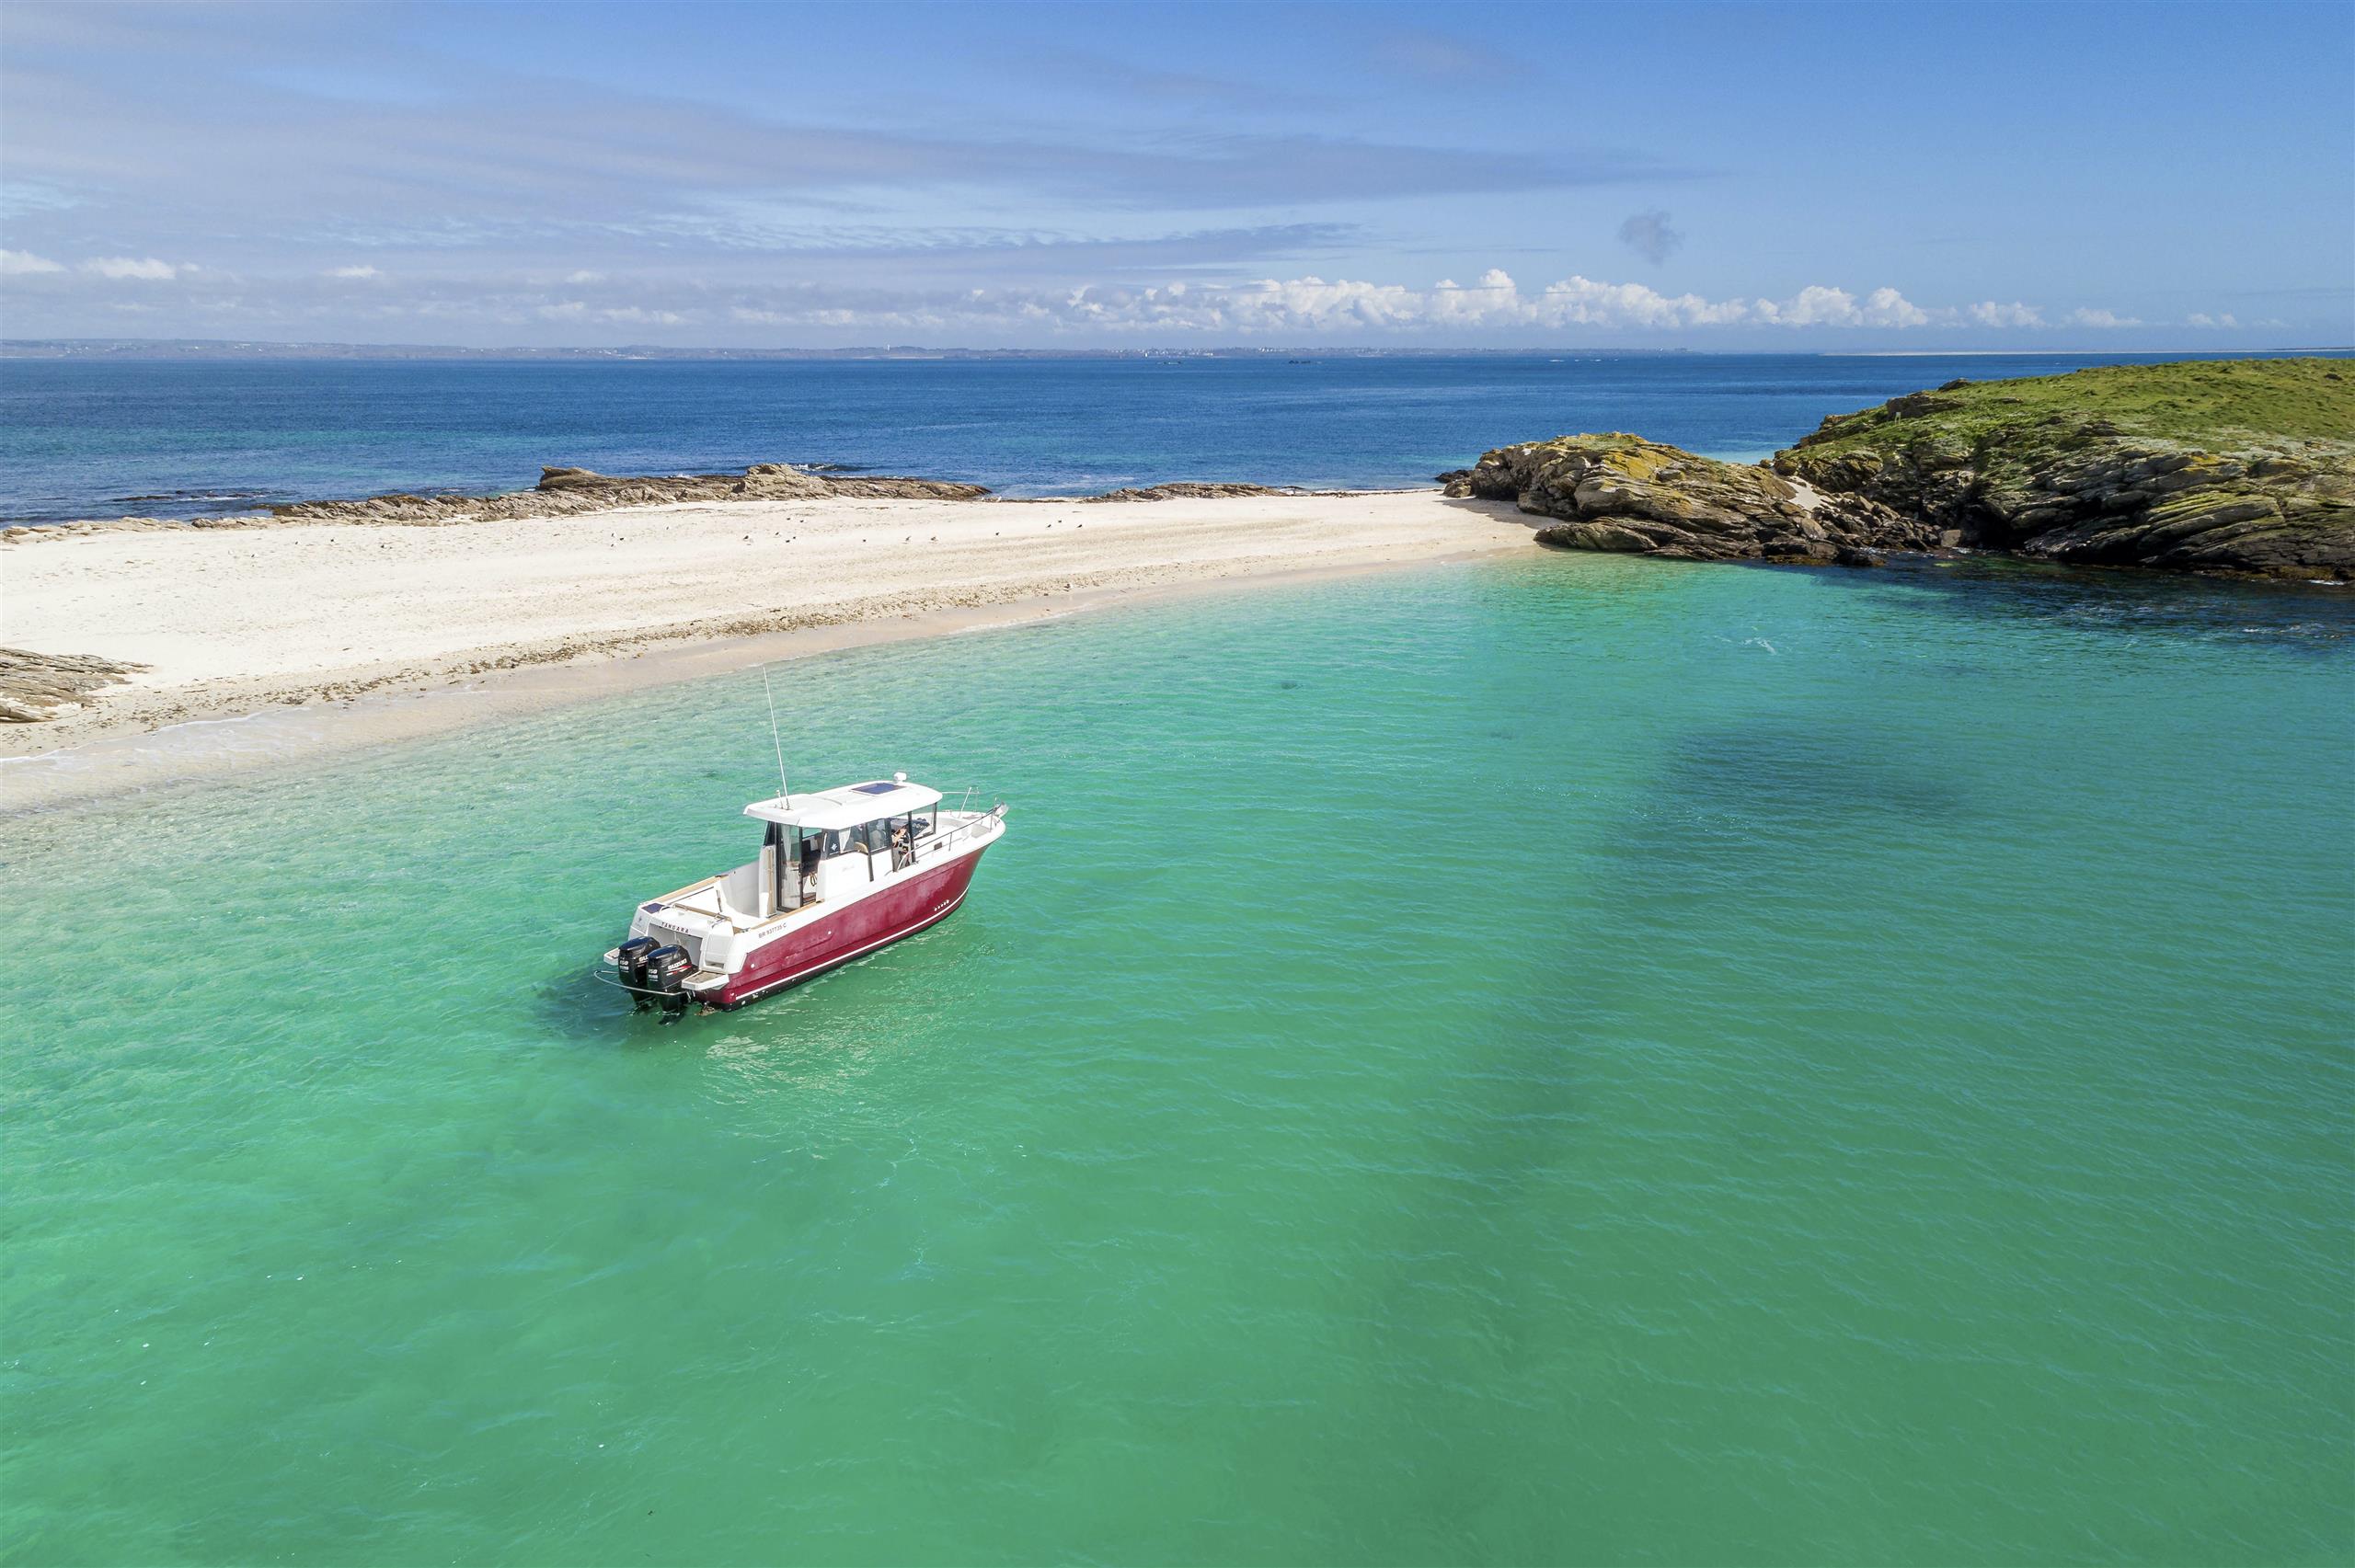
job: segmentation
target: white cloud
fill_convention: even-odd
[[[2046,325],[2040,309],[2016,301],[2007,304],[1990,300],[1968,306],[1965,313],[1974,322],[1982,326],[2000,327],[2039,327]]]
[[[911,335],[982,327],[1136,334],[1161,332],[1247,338],[1322,333],[1360,336],[1549,330],[1666,331],[1733,326],[1905,329],[1966,319],[1958,310],[1927,311],[1888,286],[1859,295],[1832,286],[1813,285],[1785,300],[1668,295],[1641,283],[1604,281],[1576,275],[1526,292],[1502,269],[1491,269],[1468,284],[1443,278],[1428,289],[1315,276],[1233,283],[1091,284],[1058,291],[969,289],[930,294],[809,285],[741,292],[726,311],[727,319],[751,326],[853,327]],[[615,308],[575,299],[530,306],[542,318],[552,320],[657,321],[678,314],[633,303]],[[689,303],[684,319],[703,318]]]
[[[885,277],[866,282],[723,282],[689,278],[577,273],[579,283],[534,273],[418,279],[358,263],[280,280],[258,293],[249,280],[188,265],[116,257],[82,264],[79,270],[95,279],[181,280],[169,305],[186,331],[235,326],[242,337],[270,330],[318,337],[320,322],[342,318],[345,333],[376,330],[362,324],[408,320],[440,338],[461,322],[492,329],[531,325],[582,343],[626,332],[653,340],[729,342],[730,329],[764,328],[780,341],[828,338],[879,342],[1221,341],[1225,342],[1538,342],[1560,337],[1642,339],[1875,334],[2046,326],[2044,313],[2024,303],[1924,307],[1892,286],[1855,291],[1818,282],[1783,297],[1668,293],[1644,283],[1573,275],[1526,285],[1500,268],[1423,285],[1311,274],[1286,279],[936,286]],[[2135,325],[2113,313],[2078,312],[2072,326]]]
[[[2234,328],[2239,325],[2234,315],[2228,313],[2211,315],[2205,313],[2193,313],[2186,317],[2186,325],[2199,328]]]
[[[603,274],[590,270],[577,270],[566,276],[565,281],[575,285],[591,284],[603,280]]]
[[[692,315],[673,310],[649,308],[637,305],[593,307],[584,300],[568,300],[559,303],[537,305],[534,313],[541,318],[553,321],[601,321],[608,323],[670,326],[684,325]]]
[[[2140,326],[2142,323],[2140,318],[2120,315],[2107,308],[2080,308],[2072,312],[2065,319],[2071,325],[2104,329]]]
[[[1884,287],[1874,290],[1861,301],[1843,289],[1812,284],[1785,302],[1757,301],[1752,305],[1752,318],[1765,323],[1796,327],[1824,326],[1913,327],[1927,325],[1932,317],[1893,288]],[[1737,315],[1725,318],[1739,321],[1745,318]]]
[[[1549,326],[1585,326],[1660,327],[1720,325],[1744,319],[1754,307],[1740,300],[1711,302],[1692,293],[1670,297],[1641,284],[1600,282],[1576,275],[1547,286],[1534,301],[1533,324]]]
[[[184,269],[155,258],[105,258],[93,259],[83,263],[83,269],[111,280],[171,280]]]
[[[1641,283],[1603,281],[1575,275],[1525,293],[1508,273],[1491,269],[1468,286],[1445,278],[1428,290],[1363,281],[1268,279],[1237,285],[1172,284],[1157,288],[1085,286],[1059,297],[976,293],[960,298],[961,315],[995,315],[1063,326],[1147,327],[1255,333],[1362,329],[1397,330],[1538,328],[1671,329],[1742,325],[1904,328],[1927,325],[1933,317],[1892,288],[1878,289],[1861,298],[1840,289],[1812,285],[1787,301],[1731,299],[1713,301],[1693,293],[1670,296]]]
[[[17,276],[62,272],[66,269],[59,263],[26,251],[0,249],[0,276]]]

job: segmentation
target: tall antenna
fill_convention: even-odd
[[[764,665],[762,672],[780,781],[779,799],[781,804],[789,804],[789,792],[787,783],[787,776],[768,669]]]

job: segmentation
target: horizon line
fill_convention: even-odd
[[[466,346],[456,344],[213,338],[0,338],[0,357],[46,357],[23,350],[131,349],[228,350],[260,358],[272,352],[382,351],[410,357],[520,358],[574,356],[691,359],[699,358],[1008,357],[1142,358],[1267,357],[1314,354],[1354,357],[1683,355],[1772,358],[2069,358],[2165,355],[2218,358],[2266,355],[2355,353],[2355,345],[2284,345],[2227,349],[2178,346],[2145,349],[2090,348],[1696,349],[1686,346],[1577,345],[1506,348],[1466,345],[1349,345],[973,346],[882,343],[837,347],[615,344]]]

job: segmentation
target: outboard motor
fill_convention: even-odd
[[[643,962],[644,990],[667,1013],[683,1014],[690,1000],[684,989],[684,983],[696,967],[682,947],[672,944],[658,947],[647,955]]]
[[[646,979],[644,969],[646,957],[661,945],[652,937],[640,936],[626,940],[616,949],[616,977],[622,985],[631,991],[638,1011],[643,1011],[651,1004],[644,993]]]

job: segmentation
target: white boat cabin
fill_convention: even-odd
[[[782,795],[746,806],[744,814],[767,824],[760,860],[722,878],[727,902],[741,911],[764,917],[838,898],[856,898],[897,872],[909,869],[941,831],[940,793],[898,775],[893,780],[868,782],[810,794]]]

